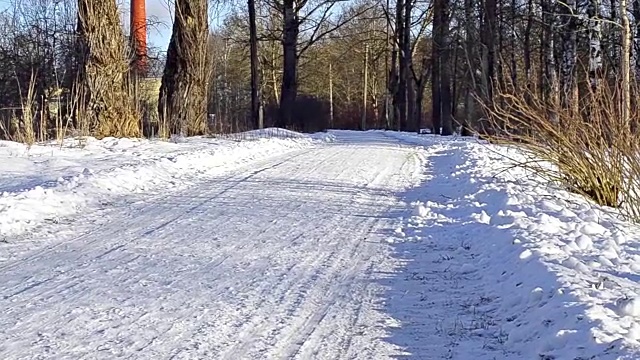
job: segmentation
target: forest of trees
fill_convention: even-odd
[[[562,110],[588,117],[593,114],[582,105],[603,85],[622,117],[630,122],[636,106],[635,81],[640,75],[640,0],[611,0],[602,4],[599,0],[351,0],[249,0],[245,3],[198,0],[175,0],[171,40],[168,49],[151,49],[148,69],[141,75],[131,66],[134,55],[120,12],[127,10],[115,0],[16,0],[0,17],[4,31],[0,37],[0,137],[35,141],[75,134],[99,136],[146,136],[240,131],[265,126],[277,126],[303,131],[318,131],[330,128],[355,129],[395,129],[415,131],[425,127],[442,134],[494,133],[497,128],[511,126],[496,114],[520,114],[530,109],[545,111],[551,121],[562,122]],[[213,26],[208,19],[224,12],[224,17]],[[508,99],[523,100],[525,109]],[[158,83],[159,93],[146,89]]]

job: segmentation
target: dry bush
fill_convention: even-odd
[[[515,145],[524,151],[527,160],[517,162],[517,166],[523,167],[547,180],[564,185],[571,191],[588,197],[601,205],[620,208],[623,215],[632,220],[640,220],[640,205],[638,193],[640,177],[640,147],[629,123],[622,119],[616,86],[603,83],[595,90],[586,90],[577,107],[565,108],[551,101],[545,101],[533,91],[526,94],[517,91],[501,89],[492,104],[483,103],[491,128],[490,140],[497,143]],[[638,112],[632,114],[632,119],[640,120]]]
[[[86,125],[88,132],[99,137],[113,136],[118,137],[137,137],[141,136],[140,115],[136,109],[130,78],[130,64],[131,54],[121,28],[116,2],[112,0],[95,1],[91,0],[79,0],[79,29],[82,58],[79,79],[83,92],[80,96],[81,104],[78,109],[79,113],[86,118]]]
[[[21,100],[22,114],[18,133],[20,138],[19,141],[30,146],[36,142],[36,136],[34,126],[34,121],[35,117],[34,113],[35,103],[35,98],[36,75],[34,71],[32,71],[26,94]]]

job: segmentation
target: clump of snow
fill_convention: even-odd
[[[619,315],[623,316],[640,317],[640,298],[632,297],[634,298],[625,298],[618,299],[615,304],[618,311]]]
[[[0,241],[11,241],[14,237],[40,224],[60,219],[73,214],[88,206],[97,206],[134,193],[179,189],[201,180],[221,175],[234,169],[264,159],[299,151],[320,142],[333,141],[334,136],[326,133],[307,135],[281,129],[265,129],[239,134],[237,139],[196,137],[191,138],[175,137],[169,141],[107,138],[99,140],[92,138],[66,139],[61,146],[53,142],[28,147],[22,144],[0,140]]]
[[[386,310],[404,323],[392,332],[390,337],[415,357],[471,359],[639,359],[640,352],[640,227],[621,221],[614,210],[596,206],[586,199],[555,186],[550,186],[535,175],[519,167],[512,168],[510,159],[525,159],[517,149],[489,144],[475,139],[449,138],[412,134],[386,132],[387,136],[424,147],[431,177],[419,188],[405,194],[405,201],[413,204],[412,217],[404,219],[405,225],[421,230],[419,234],[429,234],[429,242],[398,240],[391,245],[405,264],[400,272],[415,274],[403,283],[392,283],[388,299],[403,299],[386,305]],[[420,325],[434,322],[433,329]],[[482,323],[482,332],[474,331]]]

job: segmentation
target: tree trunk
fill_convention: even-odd
[[[414,83],[411,69],[413,58],[411,50],[412,7],[413,5],[413,0],[405,0],[404,24],[403,29],[403,54],[404,74],[405,78],[404,81],[406,94],[405,96],[404,117],[406,130],[413,131],[417,131],[418,126],[415,117],[415,90],[413,85]]]
[[[176,0],[175,7],[175,16],[172,35],[168,49],[166,63],[162,79],[159,98],[159,112],[161,121],[167,124],[171,132],[189,136],[205,134],[207,127],[207,84],[209,76],[207,61],[208,24],[207,0]]]
[[[578,113],[578,91],[575,71],[577,59],[577,21],[576,17],[577,11],[575,0],[568,0],[559,6],[559,22],[562,30],[561,35],[561,46],[562,62],[560,68],[561,77],[560,81],[562,90],[560,102],[563,108],[568,110],[576,116]]]
[[[405,43],[405,33],[404,29],[405,23],[404,13],[405,7],[405,0],[398,0],[396,4],[396,34],[395,41],[398,45],[399,53],[399,58],[397,82],[396,90],[394,96],[394,109],[397,131],[401,131],[406,124],[406,112],[407,108],[406,104],[407,76],[407,67],[406,63],[407,57]]]
[[[482,46],[483,50],[482,58],[483,62],[482,77],[482,93],[484,101],[490,104],[493,100],[493,86],[495,74],[495,55],[496,21],[496,14],[497,8],[496,0],[484,0],[484,17],[482,25]]]
[[[633,0],[633,17],[635,22],[634,26],[635,26],[634,50],[635,56],[635,75],[637,80],[640,80],[640,0]],[[597,1],[593,0],[591,1]]]
[[[423,111],[424,93],[426,82],[422,82],[416,86],[415,106],[417,127],[416,131],[419,133],[422,127],[423,119]]]
[[[80,67],[77,82],[82,89],[78,89],[80,100],[77,117],[87,125],[85,129],[89,132],[99,137],[113,136],[120,137],[136,137],[141,135],[140,116],[135,110],[135,104],[130,92],[128,81],[129,67],[130,63],[126,50],[127,46],[121,27],[118,10],[115,0],[94,1],[90,0],[78,0],[78,24],[80,47],[82,53],[80,57]]]
[[[509,33],[510,47],[511,48],[510,55],[510,60],[511,82],[514,89],[518,89],[517,76],[517,63],[516,59],[517,39],[516,35],[517,31],[516,22],[517,17],[516,13],[516,9],[517,5],[516,0],[511,0],[511,25]]]
[[[439,60],[439,53],[435,46],[432,48],[434,63],[432,67],[431,95],[432,109],[431,119],[432,127],[431,126],[432,133],[437,135],[441,134],[442,122],[441,91],[440,76],[442,64]]]
[[[597,87],[602,67],[601,40],[601,25],[599,13],[600,13],[600,0],[589,0],[587,9],[587,13],[589,20],[588,26],[589,36],[589,75],[590,85],[594,91]],[[638,5],[638,14],[640,14],[640,0],[634,0],[634,11],[636,8],[637,3]],[[640,31],[639,27],[637,31]],[[635,21],[640,21],[639,19]]]
[[[258,47],[258,43],[256,17],[255,0],[248,0],[248,4],[250,36],[251,89],[251,117],[253,125],[260,129],[264,128],[260,90],[260,84],[261,84],[259,68]]]
[[[283,72],[280,99],[280,117],[278,123],[279,128],[293,125],[293,111],[297,96],[297,69],[298,63],[297,50],[300,22],[297,11],[295,0],[283,0],[283,14],[284,18],[283,31]]]
[[[543,49],[542,53],[544,62],[544,89],[545,99],[552,109],[556,109],[558,104],[558,83],[556,71],[554,52],[554,46],[555,14],[554,7],[552,4],[552,0],[543,0],[543,8],[542,6],[544,30],[543,31]],[[552,110],[549,115],[552,122],[557,122],[557,115]]]
[[[525,89],[526,99],[529,104],[531,97],[531,93],[533,81],[532,74],[532,55],[531,42],[531,36],[533,24],[533,0],[527,0],[527,18],[524,37],[524,61],[525,83]]]
[[[446,136],[453,135],[454,131],[453,124],[452,103],[451,80],[450,66],[449,62],[450,56],[450,49],[448,49],[449,44],[448,39],[448,21],[447,22],[446,27],[444,30],[444,43],[447,48],[445,48],[441,57],[442,61],[442,67],[440,73],[440,87],[441,95],[440,99],[441,103],[442,130],[441,135]]]
[[[415,80],[415,109],[416,123],[417,127],[415,130],[419,133],[423,125],[423,110],[424,94],[429,76],[432,71],[433,62],[426,51],[422,59],[422,72]]]
[[[624,125],[630,126],[630,116],[631,108],[630,104],[631,100],[630,87],[630,58],[631,36],[631,32],[630,23],[627,11],[627,0],[620,0],[620,14],[622,29],[621,35],[622,41],[621,53],[620,55],[621,61],[620,65],[621,77],[622,82],[621,83],[622,88],[621,91],[621,117]]]
[[[469,136],[472,134],[471,130],[470,123],[475,122],[474,118],[475,114],[473,93],[477,87],[475,79],[475,63],[476,55],[475,46],[476,48],[474,29],[474,0],[465,0],[465,49],[467,61],[468,62],[466,71],[467,79],[465,93],[465,113],[462,123],[461,136]]]
[[[449,19],[449,5],[448,0],[436,0],[434,4],[433,39],[432,49],[434,64],[432,70],[432,131],[434,134],[453,135],[453,124],[451,110],[451,94],[449,65],[449,31],[448,27]]]
[[[330,105],[329,112],[330,112],[329,116],[329,126],[332,130],[334,127],[334,106],[333,85],[333,75],[332,62],[329,62],[329,107]]]
[[[390,109],[391,107],[392,81],[391,72],[395,65],[395,56],[398,55],[394,52],[396,47],[391,45],[390,32],[390,22],[387,18],[386,24],[385,35],[386,44],[385,59],[386,90],[384,99],[385,105],[385,129],[389,130],[393,128],[391,113]],[[390,4],[390,0],[386,0],[386,6],[385,11],[389,14]],[[389,64],[389,54],[392,53],[391,67]]]
[[[609,35],[611,39],[609,46],[610,52],[610,59],[613,59],[611,64],[612,70],[616,73],[619,67],[622,63],[621,55],[622,37],[624,35],[620,34],[625,30],[620,29],[620,26],[622,26],[622,19],[618,11],[622,9],[622,5],[619,9],[615,0],[610,0],[610,17],[611,30]]]
[[[367,130],[367,107],[368,99],[367,101],[368,93],[368,75],[369,69],[368,71],[369,55],[369,49],[368,45],[365,45],[365,52],[364,56],[363,69],[364,73],[363,75],[364,79],[363,88],[363,107],[362,111],[361,130],[363,131]]]

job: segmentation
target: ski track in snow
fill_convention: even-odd
[[[388,216],[390,209],[401,206],[395,194],[420,182],[423,163],[420,150],[378,134],[366,137],[343,135],[339,143],[307,149],[280,156],[202,183],[195,188],[144,201],[133,202],[109,212],[110,218],[87,232],[33,252],[16,261],[3,263],[0,275],[0,356],[5,359],[76,359],[85,358],[180,359],[373,358],[396,351],[394,345],[381,341],[385,328],[375,324],[385,317],[377,310],[381,288],[373,276],[385,266],[389,252],[381,229],[392,228],[399,220]]]

